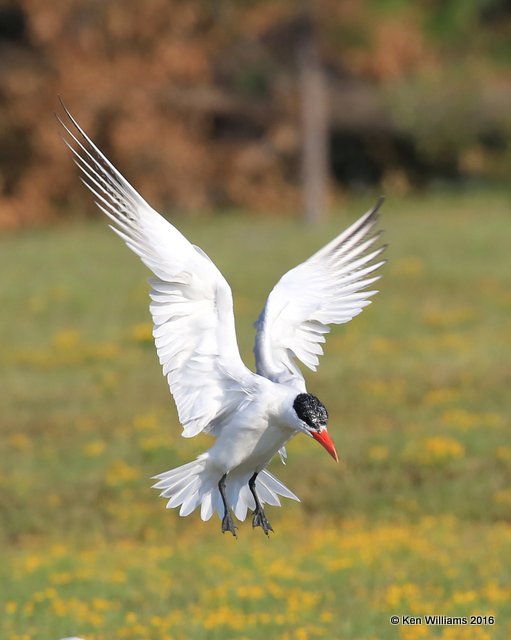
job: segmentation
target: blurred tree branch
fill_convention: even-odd
[[[297,54],[301,108],[301,136],[302,140],[301,163],[303,198],[303,211],[305,220],[309,223],[317,223],[325,217],[325,204],[328,175],[329,100],[327,82],[318,47],[316,30],[310,7],[307,7],[302,17],[301,27],[297,41]]]

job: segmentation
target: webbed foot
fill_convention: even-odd
[[[261,526],[265,534],[269,537],[269,532],[272,531],[273,533],[273,529],[266,517],[263,509],[259,507],[254,511],[252,523],[253,528]]]
[[[231,514],[227,511],[224,516],[222,522],[222,533],[231,532],[233,536],[237,538],[237,528],[234,524],[233,518],[232,518]]]

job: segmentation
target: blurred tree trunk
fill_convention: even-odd
[[[328,176],[328,143],[329,123],[327,82],[316,43],[314,26],[310,14],[305,16],[297,46],[301,107],[302,153],[301,163],[303,192],[303,211],[304,219],[310,223],[316,223],[325,218],[325,205]]]

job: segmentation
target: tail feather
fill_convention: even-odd
[[[206,521],[212,517],[213,513],[212,494],[212,490],[208,490],[204,495],[202,500],[201,509],[201,520]]]
[[[277,494],[269,489],[263,479],[256,479],[256,491],[261,503],[267,503],[272,506],[281,506],[281,504]]]
[[[227,477],[226,484],[226,495],[227,503],[234,511],[234,508],[237,503],[239,495],[241,491],[243,485],[239,482],[237,478],[231,478]]]
[[[247,511],[249,509],[253,511],[255,510],[255,501],[253,496],[249,489],[248,484],[244,484],[240,489],[238,495],[237,501],[233,509],[236,517],[239,521],[244,521],[246,517]]]
[[[224,510],[223,504],[220,493],[217,487],[213,488],[212,493],[212,502],[213,507],[212,515],[215,511],[219,518],[222,519]]]
[[[161,496],[168,499],[167,508],[173,508],[180,507],[180,516],[187,516],[200,506],[201,519],[205,521],[209,520],[215,512],[222,518],[224,509],[218,485],[220,478],[217,472],[207,466],[207,454],[200,456],[194,461],[160,474],[153,478],[159,481],[152,486],[160,491]],[[238,520],[242,521],[246,519],[247,511],[255,509],[255,501],[248,485],[252,473],[238,473],[234,471],[228,474],[226,481],[226,492],[227,502]],[[268,504],[274,506],[281,506],[279,495],[288,498],[299,501],[298,497],[264,468],[257,476],[255,488],[261,504]]]
[[[176,489],[173,495],[167,491],[172,496],[169,500],[167,504],[167,508],[173,508],[182,505],[187,498],[193,491],[195,483],[197,479],[194,477],[180,489]]]
[[[201,482],[199,477],[195,477],[194,479],[187,488],[189,493],[183,502],[181,506],[180,513],[181,516],[186,516],[193,512],[197,506],[201,503],[202,496],[200,490],[200,484]]]
[[[188,485],[195,476],[193,473],[189,473],[189,474],[180,478],[180,477],[169,487],[165,485],[167,488],[163,491],[159,494],[163,497],[167,497],[169,498],[173,496],[183,488]]]
[[[166,481],[171,479],[176,476],[184,475],[187,471],[191,470],[197,466],[197,459],[191,462],[181,466],[159,474],[154,476],[153,475],[153,479],[161,479],[162,481]],[[160,488],[156,486],[158,485],[154,485],[155,488]]]
[[[300,499],[272,474],[266,469],[263,469],[259,474],[256,480],[256,489],[257,487],[257,483],[264,481],[265,486],[274,493],[293,500],[300,502]]]

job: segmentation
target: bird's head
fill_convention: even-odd
[[[312,437],[321,444],[337,462],[339,459],[334,444],[327,431],[328,413],[324,405],[314,395],[306,393],[302,393],[295,397],[293,408],[299,420],[299,429]]]

